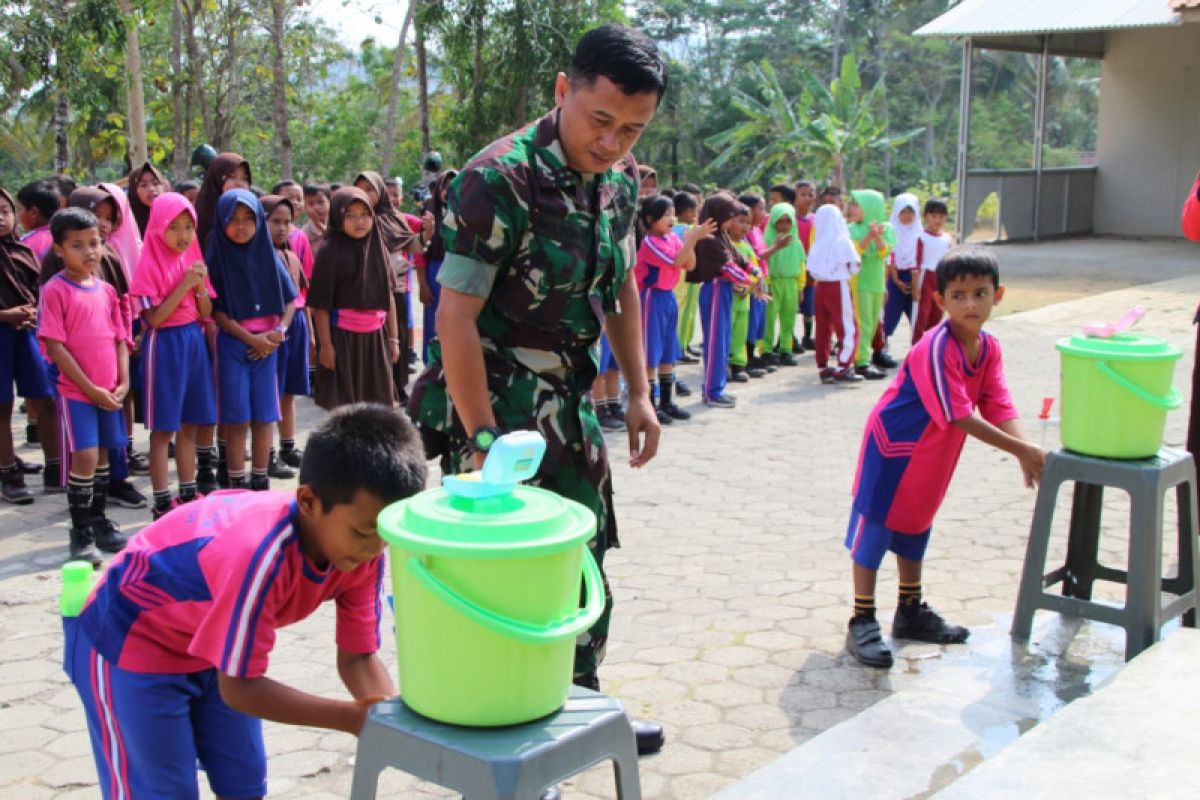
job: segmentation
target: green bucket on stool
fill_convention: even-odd
[[[585,507],[546,490],[517,485],[535,474],[546,445],[537,433],[521,432],[501,437],[490,451],[482,473],[444,477],[442,488],[429,490],[388,507],[379,515],[378,528],[390,551],[401,698],[412,710],[438,721],[466,726],[501,726],[527,722],[550,714],[563,705],[571,687],[576,637],[594,624],[603,610],[604,596],[599,569],[586,545],[597,528],[594,515]],[[586,602],[580,608],[581,578]]]
[[[1173,383],[1173,371],[1183,351],[1162,339],[1138,334],[1122,333],[1106,339],[1076,335],[1061,339],[1055,344],[1061,355],[1061,437],[1064,448],[1086,455],[1120,459],[1148,458],[1156,454],[1162,445],[1167,412],[1181,406],[1182,396]]]

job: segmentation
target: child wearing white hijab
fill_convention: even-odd
[[[851,290],[851,278],[860,268],[860,258],[841,211],[833,204],[818,208],[814,222],[815,239],[808,255],[808,273],[815,282],[814,300],[816,320],[816,362],[822,384],[860,382],[864,379],[853,370],[859,334],[855,318],[855,306]],[[838,339],[835,368],[829,366],[833,336]]]
[[[894,199],[890,222],[896,237],[896,245],[891,254],[888,271],[887,297],[884,310],[884,336],[890,338],[894,333],[902,316],[907,318],[912,326],[914,304],[918,296],[913,293],[914,277],[918,268],[918,243],[922,228],[920,218],[920,204],[916,194],[902,193]]]

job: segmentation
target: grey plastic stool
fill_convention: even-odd
[[[1196,469],[1191,453],[1163,449],[1153,458],[1138,460],[1109,460],[1060,451],[1048,455],[1041,480],[1011,633],[1014,638],[1029,639],[1035,610],[1042,609],[1118,625],[1126,630],[1126,661],[1159,640],[1162,623],[1182,614],[1184,626],[1195,627],[1200,568],[1196,523],[1197,517]],[[1128,571],[1101,566],[1098,557],[1103,490],[1106,485],[1128,491],[1131,501]],[[1065,565],[1043,575],[1057,497],[1062,483],[1075,482]],[[1177,578],[1162,578],[1163,501],[1169,489],[1177,491],[1179,568]],[[1097,579],[1126,584],[1125,606],[1119,608],[1091,601],[1093,585]],[[1046,593],[1045,589],[1061,583],[1061,595]],[[1163,603],[1162,591],[1176,596]]]
[[[350,800],[375,799],[379,773],[390,766],[436,784],[462,792],[467,800],[536,800],[545,789],[602,761],[613,760],[618,799],[641,800],[635,737],[622,705],[612,697],[574,686],[564,707],[548,717],[524,725],[498,728],[459,727],[433,721],[408,709],[399,698],[374,705],[359,738]]]

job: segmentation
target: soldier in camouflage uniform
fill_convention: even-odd
[[[556,86],[557,108],[540,120],[490,145],[472,160],[450,186],[443,231],[446,255],[438,276],[442,289],[437,321],[438,338],[430,343],[428,366],[417,382],[408,409],[423,432],[429,457],[441,457],[443,470],[452,473],[483,461],[469,444],[480,428],[539,431],[547,441],[547,452],[534,483],[585,505],[597,515],[597,533],[590,545],[598,563],[618,541],[605,443],[588,392],[597,373],[596,343],[605,328],[629,382],[630,408],[627,417],[631,465],[639,467],[654,457],[659,431],[645,378],[637,292],[631,274],[635,259],[635,223],[639,176],[630,149],[653,115],[666,84],[665,66],[651,40],[620,26],[604,26],[585,35],[576,51],[570,77],[560,74]],[[598,687],[596,670],[604,654],[613,599],[605,579],[606,606],[601,619],[577,644],[575,679],[580,685]],[[651,738],[638,733],[643,752],[661,747],[661,728]]]

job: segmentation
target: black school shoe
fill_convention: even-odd
[[[846,368],[835,372],[834,377],[837,382],[848,383],[855,383],[865,381],[864,377],[856,373],[853,368]]]
[[[741,383],[749,382],[750,379],[746,369],[740,366],[735,366],[731,368],[729,380]]]
[[[668,416],[671,420],[685,421],[691,419],[691,413],[681,408],[674,403],[660,404],[660,411]]]
[[[123,508],[138,509],[147,507],[147,498],[135,488],[132,483],[127,480],[110,480],[107,490],[107,495],[110,501]]]
[[[820,382],[826,385],[831,385],[837,383],[837,371],[832,368],[825,368],[820,370],[819,374]]]
[[[799,365],[792,353],[784,353],[779,356],[779,365],[786,367],[793,367]]]
[[[90,520],[89,526],[95,546],[107,553],[119,553],[125,548],[128,542],[127,538],[122,534],[117,525],[105,517]]]
[[[16,466],[23,475],[31,475],[43,473],[44,465],[24,461],[18,456],[14,457]]]
[[[686,364],[695,364],[699,363],[699,358],[690,354],[686,349],[681,356],[677,359],[677,363]]]
[[[687,397],[692,395],[692,389],[682,380],[676,378],[675,383],[675,394],[680,397]]]
[[[294,478],[296,474],[295,470],[285,463],[279,458],[276,450],[272,448],[269,453],[268,474],[270,478],[289,479]]]
[[[284,448],[279,451],[279,460],[292,468],[299,469],[301,465],[303,457],[303,450],[298,448],[293,447],[291,448]]]
[[[873,365],[881,369],[893,369],[898,366],[898,362],[886,351],[877,351],[873,353],[872,360]]]
[[[88,562],[95,567],[102,564],[103,558],[95,543],[91,523],[80,527],[73,527],[69,529],[69,560],[80,560]]]
[[[665,426],[672,424],[674,420],[672,418],[663,408],[656,408],[655,413],[656,413],[656,417],[660,424]]]
[[[5,501],[18,505],[28,505],[34,502],[34,496],[32,490],[26,485],[23,474],[17,468],[0,476],[0,492]]]
[[[968,639],[970,632],[966,627],[949,624],[924,601],[914,606],[902,606],[897,608],[893,621],[892,634],[894,638],[912,640],[936,644],[962,644]]]
[[[887,377],[886,373],[873,365],[855,366],[855,373],[867,380],[880,380]]]
[[[893,654],[883,640],[880,626],[877,620],[863,617],[855,617],[850,620],[847,635],[846,649],[856,660],[867,666],[879,668],[890,668],[894,662]]]

